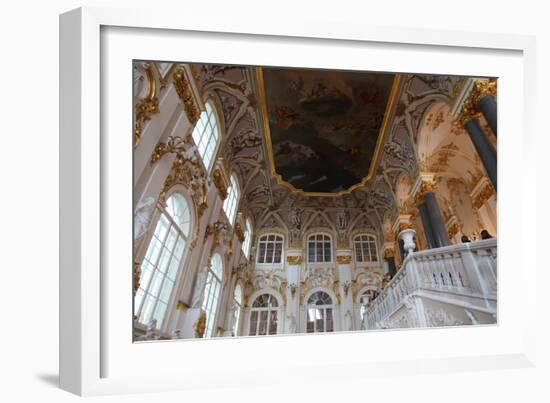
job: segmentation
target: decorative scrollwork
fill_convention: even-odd
[[[149,88],[148,95],[144,98],[139,100],[135,106],[134,142],[134,148],[138,146],[140,142],[144,123],[150,120],[152,116],[160,112],[159,101],[156,95],[156,82],[151,65],[147,65],[145,70],[147,76]]]
[[[199,119],[200,113],[195,104],[193,94],[188,81],[186,78],[186,74],[184,68],[178,68],[173,75],[173,80],[174,86],[179,97],[183,103],[186,114],[189,121],[194,126]]]

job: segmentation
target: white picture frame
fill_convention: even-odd
[[[63,389],[81,395],[144,392],[290,381],[297,376],[307,380],[309,367],[333,368],[331,379],[378,374],[432,372],[533,366],[535,329],[535,283],[522,280],[536,277],[535,255],[529,252],[528,233],[535,233],[535,209],[529,209],[527,191],[521,197],[508,181],[522,183],[523,189],[536,189],[536,174],[521,178],[507,162],[513,156],[527,162],[533,139],[535,40],[530,36],[366,26],[324,21],[290,21],[283,27],[275,22],[252,20],[234,22],[230,19],[183,20],[176,14],[152,10],[121,10],[83,7],[60,16],[60,384]],[[130,291],[131,260],[126,260],[131,233],[132,212],[125,203],[131,196],[131,103],[124,103],[131,88],[131,81],[104,79],[132,77],[125,63],[132,58],[141,59],[187,61],[183,52],[174,50],[174,44],[186,39],[195,61],[269,65],[268,48],[310,49],[312,62],[321,67],[350,67],[349,50],[388,56],[385,69],[383,58],[377,58],[376,70],[424,72],[421,54],[430,62],[432,71],[440,73],[499,76],[499,164],[499,326],[469,328],[370,332],[314,336],[287,336],[268,338],[131,344],[131,310],[122,316],[131,303]],[[222,41],[235,44],[235,59],[221,52],[208,56],[208,48]],[[531,297],[513,303],[512,280],[521,281],[523,292]],[[128,141],[106,137],[104,133],[128,126]],[[340,350],[321,358],[307,352],[311,349],[331,349],[338,345]],[[326,60],[312,46],[330,48],[339,58]],[[250,357],[263,357],[253,363],[231,361],[246,350]],[[121,235],[121,251],[113,251],[108,240]],[[265,48],[246,54],[236,45],[246,43],[249,48]],[[277,377],[264,375],[259,369],[278,368]],[[365,356],[353,354],[354,348],[367,345]],[[122,267],[127,262],[129,269],[116,272],[105,268]],[[517,212],[514,216],[501,214],[509,206]],[[179,368],[173,363],[184,358],[188,366]],[[479,61],[475,67],[461,59]],[[215,368],[211,365],[213,357],[217,357]],[[117,59],[125,62],[116,68]],[[409,56],[398,63],[399,56]]]

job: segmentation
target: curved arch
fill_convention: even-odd
[[[374,285],[366,285],[362,287],[356,295],[354,299],[354,303],[356,304],[360,304],[361,302],[361,298],[365,293],[366,292],[370,290],[375,291],[379,290],[379,287],[378,287]]]
[[[411,177],[408,172],[402,172],[398,177],[396,181],[395,191],[394,192],[399,210],[405,210],[412,203],[411,190],[413,185]]]
[[[320,291],[327,293],[333,301],[333,305],[337,305],[339,304],[339,300],[337,296],[334,292],[334,291],[326,287],[315,287],[310,289],[304,294],[304,295],[301,302],[302,305],[307,305],[307,302],[313,293]]]
[[[200,113],[199,118],[192,131],[191,136],[208,173],[212,169],[221,141],[222,135],[218,116],[215,104],[209,100],[206,100],[204,104],[204,110]]]
[[[138,285],[134,299],[134,312],[140,322],[147,325],[153,321],[157,323],[158,328],[162,328],[168,307],[174,297],[175,284],[181,280],[181,274],[187,262],[188,256],[188,247],[194,223],[192,219],[191,207],[186,196],[174,190],[166,199],[165,205],[160,207],[155,227],[148,244],[147,250],[140,266],[141,271]]]
[[[279,291],[272,288],[262,288],[264,289],[259,289],[254,291],[248,298],[246,305],[248,307],[252,307],[253,304],[256,299],[260,296],[264,294],[268,294],[272,296],[276,299],[279,308],[280,307],[284,306],[284,300],[282,296],[279,292]]]

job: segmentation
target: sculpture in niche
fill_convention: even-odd
[[[303,209],[301,208],[293,208],[291,211],[289,218],[291,226],[291,228],[299,230],[301,229],[302,221],[302,217]]]
[[[349,221],[349,214],[347,210],[343,210],[343,211],[338,212],[337,219],[337,223],[339,231],[344,231],[347,229]]]
[[[151,196],[149,196],[140,201],[137,206],[135,210],[134,217],[134,240],[138,240],[144,235],[147,230],[154,209],[155,203],[155,199]]]
[[[288,320],[288,332],[291,333],[296,333],[297,327],[297,323],[296,318],[292,312],[291,314],[286,316],[286,317]]]
[[[351,311],[349,310],[347,310],[344,316],[344,330],[347,331],[351,331],[352,329],[352,318]]]

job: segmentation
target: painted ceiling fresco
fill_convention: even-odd
[[[262,68],[269,132],[274,169],[286,183],[305,192],[335,193],[346,190],[359,183],[367,176],[375,155],[376,147],[394,79],[394,74],[342,71],[272,68]]]

